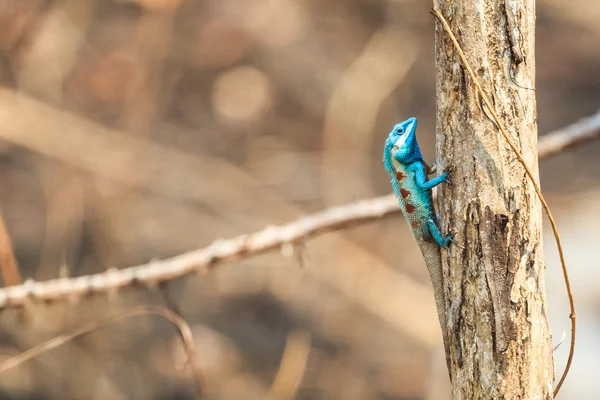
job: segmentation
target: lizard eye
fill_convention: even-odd
[[[399,134],[405,133],[403,132],[405,131],[401,128],[400,128],[395,131]]]

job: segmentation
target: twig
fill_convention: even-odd
[[[48,351],[58,347],[76,338],[113,323],[136,316],[150,314],[161,316],[176,325],[181,335],[198,396],[201,398],[202,389],[203,385],[202,376],[195,360],[196,354],[196,350],[191,330],[186,321],[178,315],[165,307],[147,306],[139,306],[118,314],[90,322],[68,333],[62,334],[29,349],[0,363],[0,373],[15,367],[40,355]]]
[[[267,398],[269,400],[290,400],[294,398],[303,377],[311,347],[311,338],[308,332],[298,331],[294,331],[288,337],[286,343],[279,370],[275,378]]]
[[[510,137],[503,123],[497,115],[492,104],[480,83],[465,55],[463,50],[451,29],[448,23],[440,11],[435,8],[432,11],[434,15],[442,25],[449,36],[465,68],[482,99],[486,105],[502,135],[523,167],[541,203],[551,225],[556,243],[562,268],[564,281],[569,301],[571,325],[571,341],[567,363],[564,371],[554,391],[553,396],[556,397],[570,369],[574,353],[576,334],[576,315],[573,295],[572,292],[566,263],[559,233],[550,209],[543,195],[534,175]]]
[[[552,156],[572,147],[577,146],[585,142],[596,139],[600,137],[600,110],[594,114],[584,118],[568,126],[546,134],[539,140],[538,147],[538,152],[540,159],[544,156]]]
[[[244,258],[262,253],[288,245],[301,242],[310,237],[360,224],[364,224],[401,211],[393,194],[330,208],[278,227],[273,226],[251,234],[246,234],[227,240],[219,240],[205,248],[185,253],[175,257],[123,269],[110,269],[102,273],[72,278],[55,279],[42,282],[27,281],[21,285],[0,289],[0,308],[17,307],[36,300],[49,302],[64,299],[76,299],[84,295],[112,291],[129,286],[138,285],[150,286],[176,279],[195,272],[205,272],[211,267],[219,263],[237,258]],[[600,136],[600,117],[593,116],[582,121],[595,120],[595,124],[578,122],[563,129],[542,137],[539,142],[539,159],[557,154],[560,150],[582,144]]]
[[[271,226],[251,234],[246,234],[227,240],[217,240],[207,247],[189,252],[170,258],[120,270],[113,268],[101,273],[72,278],[55,279],[42,282],[27,281],[22,285],[0,289],[0,308],[23,305],[28,301],[50,301],[62,298],[76,298],[90,294],[109,291],[138,284],[150,286],[182,277],[193,272],[205,272],[212,266],[224,261],[258,254],[300,241],[306,238],[352,225],[381,218],[397,207],[392,196],[385,196],[374,200],[366,200],[344,206],[334,207],[282,226]]]

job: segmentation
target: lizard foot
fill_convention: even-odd
[[[454,241],[454,236],[457,234],[454,232],[450,232],[446,239],[448,242],[452,242],[453,243],[460,248],[464,250],[465,248],[464,246],[455,240]]]
[[[445,182],[450,185],[452,185],[451,181],[448,178],[448,176],[452,174],[454,172],[455,168],[452,166],[447,166],[444,170],[442,177],[443,175],[444,177],[444,182]]]

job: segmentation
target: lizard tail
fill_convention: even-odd
[[[450,339],[446,316],[446,306],[441,258],[441,252],[439,246],[435,243],[423,242],[421,248],[427,267],[433,287],[438,319],[441,327],[448,372],[451,379],[450,368],[450,347],[449,349]]]

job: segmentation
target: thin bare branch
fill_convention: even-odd
[[[311,237],[376,220],[388,215],[400,212],[393,194],[330,208],[281,226],[271,226],[257,232],[243,235],[227,240],[217,240],[207,247],[160,261],[156,261],[120,270],[113,268],[101,273],[73,278],[63,278],[40,282],[30,280],[21,285],[0,289],[0,308],[22,306],[31,301],[50,301],[78,298],[84,295],[106,292],[134,285],[150,286],[176,279],[195,272],[207,272],[210,267],[222,262],[252,256],[299,242]],[[539,158],[555,155],[562,149],[579,145],[598,137],[600,118],[596,115],[542,137],[539,142]],[[595,120],[595,124],[588,121]]]
[[[294,398],[300,384],[305,371],[311,347],[311,338],[308,332],[300,331],[294,331],[288,336],[285,347],[279,370],[274,380],[268,396],[268,400],[290,400]]]
[[[539,140],[538,147],[538,154],[539,158],[551,156],[555,155],[572,147],[577,146],[600,137],[600,110],[594,114],[584,118],[568,126],[546,134]]]
[[[73,278],[54,279],[42,282],[27,281],[22,285],[0,289],[0,308],[23,305],[28,301],[50,301],[62,298],[74,298],[95,293],[109,291],[128,286],[139,285],[152,286],[196,272],[206,272],[212,266],[225,261],[262,253],[304,240],[309,237],[379,218],[390,213],[395,206],[394,196],[386,196],[373,200],[366,200],[351,204],[332,208],[307,216],[289,224],[278,226],[270,226],[260,231],[250,234],[244,234],[228,240],[217,240],[205,248],[188,252],[165,260],[152,262],[120,270],[113,268],[101,273]]]
[[[176,325],[181,335],[193,379],[195,383],[198,396],[201,396],[203,383],[201,374],[196,362],[196,351],[192,333],[190,327],[184,319],[172,311],[164,307],[150,306],[138,306],[115,315],[90,322],[72,331],[55,337],[31,348],[0,363],[0,373],[15,367],[36,357],[48,351],[58,347],[76,338],[106,326],[135,316],[151,314],[161,316]]]

